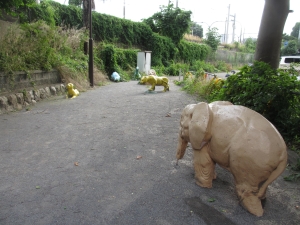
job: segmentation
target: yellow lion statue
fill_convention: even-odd
[[[143,84],[150,84],[151,86],[151,88],[149,88],[149,91],[153,91],[155,90],[155,86],[164,86],[164,92],[169,91],[168,78],[166,77],[160,77],[152,75],[147,75],[149,76],[143,76],[141,79],[140,83]]]
[[[74,89],[74,85],[72,83],[68,83],[66,87],[67,93],[66,97],[69,98],[73,99],[74,98],[79,95],[79,91],[76,89]]]

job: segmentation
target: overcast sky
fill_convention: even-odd
[[[225,34],[225,21],[228,16],[228,9],[230,4],[230,20],[234,20],[232,16],[236,15],[236,21],[235,40],[241,36],[246,38],[249,37],[257,38],[265,0],[185,0],[173,0],[173,2],[176,7],[176,2],[178,1],[178,6],[183,9],[192,11],[192,21],[198,22],[204,29],[204,33],[206,33],[208,26],[217,27],[220,34]],[[169,0],[95,0],[96,7],[96,11],[118,17],[123,18],[123,13],[124,1],[125,3],[125,18],[134,21],[140,22],[142,18],[147,18],[160,11],[160,6],[168,4]],[[285,24],[284,33],[290,34],[296,22],[300,22],[300,0],[290,0],[290,9],[295,12],[290,13]],[[68,0],[54,0],[63,4],[68,4]],[[229,34],[233,33],[232,25],[232,21],[231,21],[229,27]],[[232,35],[228,38],[232,41]]]

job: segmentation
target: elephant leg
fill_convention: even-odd
[[[215,167],[215,163],[211,158],[208,152],[209,148],[209,145],[205,145],[201,150],[194,150],[194,164],[195,174],[196,184],[202,187],[211,188],[212,186],[212,180],[216,178]]]
[[[263,215],[263,211],[262,204],[260,198],[252,193],[247,193],[249,194],[244,195],[244,197],[241,203],[243,206],[245,208],[251,213],[259,217]]]
[[[245,183],[243,184],[236,185],[236,190],[242,206],[251,213],[259,217],[263,215],[263,210],[261,200],[259,196],[257,194],[258,187],[256,188],[252,188],[249,186],[250,185]]]

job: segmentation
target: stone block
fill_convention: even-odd
[[[51,86],[50,89],[51,94],[53,95],[57,95],[57,91],[55,87],[53,86]]]
[[[9,105],[10,105],[15,109],[17,109],[18,108],[17,103],[18,105],[17,100],[17,98],[15,94],[10,94],[12,95],[8,95],[7,97]]]
[[[40,98],[43,99],[47,98],[47,95],[45,89],[41,88],[42,89],[39,89],[40,94]]]
[[[46,97],[50,97],[51,96],[51,92],[49,87],[45,87],[44,89],[45,91]]]
[[[41,99],[40,94],[40,90],[34,90],[33,92],[34,96],[34,100],[37,101],[39,101]]]
[[[24,97],[23,93],[17,93],[15,94],[17,98],[17,103],[23,105],[24,103]]]
[[[8,98],[4,96],[1,96],[0,99],[0,109],[2,113],[9,112],[7,111],[11,111],[13,110],[12,106],[10,106],[8,102]]]
[[[25,91],[24,100],[24,101],[30,104],[31,103],[34,96],[33,97],[33,92],[31,91],[27,91],[26,93]]]
[[[16,93],[15,95],[17,99],[17,108],[15,109],[20,110],[23,108],[24,102],[24,98],[23,93]]]
[[[66,92],[65,85],[64,84],[60,84],[60,89],[62,93],[65,93]]]

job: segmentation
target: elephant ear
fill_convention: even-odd
[[[194,150],[200,150],[204,145],[206,143],[210,140],[211,136],[210,127],[211,127],[212,117],[212,111],[211,111],[209,106],[207,103],[201,102],[194,106],[194,110],[192,114],[191,115],[191,119],[189,127],[189,136],[190,142]]]

